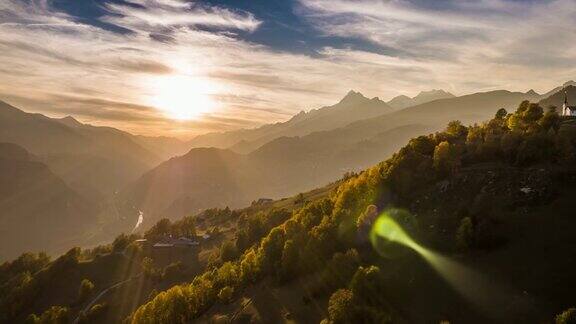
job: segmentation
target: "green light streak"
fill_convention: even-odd
[[[370,236],[372,242],[378,238],[382,238],[388,241],[401,244],[416,250],[419,249],[419,246],[404,230],[388,213],[384,213],[377,219],[372,228]]]
[[[502,305],[510,304],[510,300],[515,300],[518,313],[527,307],[529,303],[525,296],[501,285],[497,285],[486,277],[447,257],[428,249],[415,241],[399,223],[405,224],[409,226],[416,224],[408,212],[396,210],[388,210],[381,214],[374,223],[370,232],[370,240],[375,250],[382,256],[394,254],[393,250],[397,249],[398,245],[406,247],[416,252],[431,265],[434,270],[456,291],[474,305],[485,314],[497,318],[501,316],[497,313],[503,312]]]

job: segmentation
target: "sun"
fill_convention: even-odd
[[[216,86],[208,80],[197,77],[182,75],[169,75],[167,76],[154,77],[151,81],[151,89],[150,104],[163,112],[169,118],[177,120],[190,120],[195,119],[206,113],[213,111],[216,106],[216,102],[212,99],[212,95],[216,92]]]

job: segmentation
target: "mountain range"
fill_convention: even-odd
[[[229,148],[239,153],[247,153],[274,139],[285,136],[300,136],[315,132],[328,130],[344,126],[354,121],[374,117],[392,112],[393,110],[390,106],[376,97],[370,99],[355,91],[351,90],[341,101],[334,105],[311,110],[307,112],[302,111],[287,121],[273,124],[269,124],[253,129],[243,129],[235,131],[205,134],[194,138],[188,143],[190,147],[206,147]]]
[[[425,103],[440,99],[453,98],[454,95],[443,90],[438,90],[434,89],[434,90],[420,92],[417,96],[411,98],[405,95],[402,95],[395,97],[386,103],[392,107],[396,109],[400,109]]]
[[[125,190],[122,195],[148,215],[148,221],[153,222],[162,217],[178,218],[188,213],[211,207],[239,207],[261,197],[279,198],[308,190],[340,178],[344,173],[358,171],[386,158],[401,147],[412,137],[440,130],[451,120],[459,120],[466,124],[476,123],[490,118],[499,107],[514,110],[522,100],[538,101],[542,97],[534,93],[511,92],[503,90],[442,99],[352,122],[344,126],[328,130],[313,132],[303,136],[279,137],[246,154],[241,154],[225,149],[193,149],[182,157],[176,157],[151,170]],[[363,98],[351,91],[335,108],[353,98],[360,102],[377,101]]]
[[[27,113],[4,102],[0,102],[0,142],[4,142],[18,144],[36,155],[73,188],[87,195],[98,197],[107,197],[162,161],[172,156],[183,153],[184,143],[174,139],[137,136],[109,127],[98,127],[81,123],[72,117],[50,118],[40,114]]]
[[[0,135],[2,167],[0,171],[3,179],[0,183],[0,221],[2,232],[0,259],[28,250],[44,249],[50,252],[62,252],[61,248],[87,241],[88,232],[99,232],[103,222],[114,224],[123,217],[110,211],[115,193],[167,158],[184,152],[185,142],[170,138],[137,136],[109,127],[98,127],[81,123],[72,117],[50,118],[40,114],[27,113],[0,100]],[[115,236],[120,229],[108,228],[107,233]]]
[[[396,110],[436,100],[455,97],[453,95],[442,90],[423,91],[415,97],[399,96],[388,102],[384,102],[377,97],[370,99],[351,89],[341,101],[334,105],[311,110],[307,112],[302,111],[286,122],[265,125],[258,128],[207,134],[198,136],[189,142],[191,147],[207,147],[228,148],[239,153],[248,153],[265,144],[277,138],[284,137],[303,136],[315,132],[325,131],[345,126],[355,121],[376,117],[390,113]]]
[[[28,113],[0,101],[0,142],[15,144],[28,154],[28,159],[10,160],[5,164],[42,167],[47,188],[53,185],[63,203],[52,205],[45,213],[31,208],[40,205],[41,196],[28,197],[27,208],[20,210],[6,208],[2,216],[5,220],[20,218],[25,225],[31,217],[39,217],[48,223],[57,223],[66,218],[75,226],[81,223],[74,235],[47,235],[57,247],[62,241],[93,245],[120,232],[132,230],[140,212],[144,215],[144,228],[162,217],[174,219],[213,207],[240,207],[260,198],[279,198],[305,191],[336,180],[348,172],[356,172],[387,158],[413,137],[441,130],[448,121],[457,120],[470,124],[488,120],[499,107],[513,111],[522,100],[539,101],[544,106],[562,104],[563,91],[545,97],[532,91],[525,93],[500,90],[455,97],[443,91],[424,92],[413,100],[430,100],[401,110],[377,98],[370,99],[352,90],[335,105],[300,113],[284,123],[269,124],[258,128],[202,135],[187,143],[174,138],[138,136],[109,127],[99,127],[81,123],[72,117],[51,118],[38,114]],[[24,244],[9,250],[14,253],[46,247],[52,252],[60,250],[42,244],[34,246]],[[18,192],[7,191],[0,203],[8,205]],[[14,173],[22,178],[14,181],[36,188],[23,173]],[[567,86],[569,99],[576,101],[576,88]],[[22,228],[10,225],[12,234],[17,236]],[[75,219],[68,219],[68,208],[74,211]],[[84,239],[70,239],[77,234]],[[30,222],[34,228],[40,223]]]

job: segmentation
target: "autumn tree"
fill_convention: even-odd
[[[221,245],[220,250],[220,258],[222,262],[230,261],[236,258],[238,254],[236,246],[233,241],[226,241]]]
[[[461,164],[460,156],[457,148],[454,144],[450,144],[448,141],[443,141],[437,145],[434,151],[433,162],[434,168],[441,174],[448,174],[453,172],[459,168]]]
[[[508,114],[508,113],[505,108],[500,108],[496,113],[494,118],[499,120],[503,120]]]
[[[163,218],[153,225],[149,230],[145,232],[144,237],[150,240],[157,240],[161,238],[170,234],[171,232],[171,223],[169,219],[165,218]]]
[[[454,138],[460,138],[466,136],[467,132],[467,127],[463,126],[461,122],[457,120],[449,122],[447,127],[445,131],[446,134]]]
[[[253,282],[260,276],[261,267],[256,253],[253,249],[249,249],[243,256],[240,263],[240,274],[242,282]]]
[[[555,324],[576,324],[576,308],[573,307],[566,310],[561,313],[555,317]]]
[[[172,232],[174,235],[188,237],[193,237],[196,235],[196,231],[195,224],[196,221],[195,217],[191,216],[187,216],[183,218],[172,224]],[[227,211],[223,211],[224,214]]]
[[[35,315],[31,315],[28,319],[29,322],[36,324],[65,324],[70,323],[71,319],[70,316],[70,312],[69,308],[61,306],[52,306],[42,313],[39,317]]]
[[[284,244],[282,252],[281,261],[281,265],[279,269],[279,275],[280,279],[284,280],[288,280],[297,272],[298,268],[298,262],[299,254],[298,247],[295,245],[293,240],[287,240]]]
[[[218,298],[222,303],[226,304],[231,302],[233,297],[234,289],[231,287],[227,286],[219,290],[218,297]]]
[[[328,310],[329,318],[332,323],[337,324],[352,323],[353,316],[354,302],[354,296],[351,290],[345,289],[339,289],[331,295],[328,305]]]
[[[545,132],[546,131],[552,130],[554,133],[558,133],[560,126],[561,122],[561,118],[558,114],[555,107],[551,107],[542,117],[538,122],[538,123],[542,128]]]
[[[363,302],[369,305],[377,305],[381,301],[382,291],[382,281],[380,269],[376,266],[370,266],[366,267],[360,266],[354,275],[350,283],[350,289],[356,297],[360,299]]]
[[[78,294],[78,298],[80,302],[85,301],[87,297],[91,294],[94,289],[94,284],[88,279],[83,279],[80,284]]]

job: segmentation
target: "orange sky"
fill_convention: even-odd
[[[0,5],[0,70],[0,98],[26,111],[40,112],[53,116],[72,115],[83,122],[117,127],[139,134],[176,136],[186,138],[207,132],[257,126],[266,123],[286,120],[299,111],[337,102],[348,90],[355,89],[370,97],[378,96],[386,100],[400,94],[414,95],[420,91],[441,88],[456,94],[497,89],[546,91],[576,76],[576,29],[565,27],[576,25],[576,8],[572,0],[525,2],[501,0],[453,3],[449,6],[429,8],[429,3],[416,1],[336,0],[298,0],[291,14],[303,22],[297,28],[307,28],[306,33],[316,33],[312,52],[295,51],[271,44],[274,39],[258,42],[258,37],[272,27],[274,18],[237,8],[209,5],[196,5],[180,0],[131,0],[136,6],[113,4],[103,1],[107,14],[97,18],[99,23],[131,32],[118,32],[79,19],[72,14],[55,8],[46,0],[25,1],[5,0]],[[324,39],[344,41],[330,43]]]

